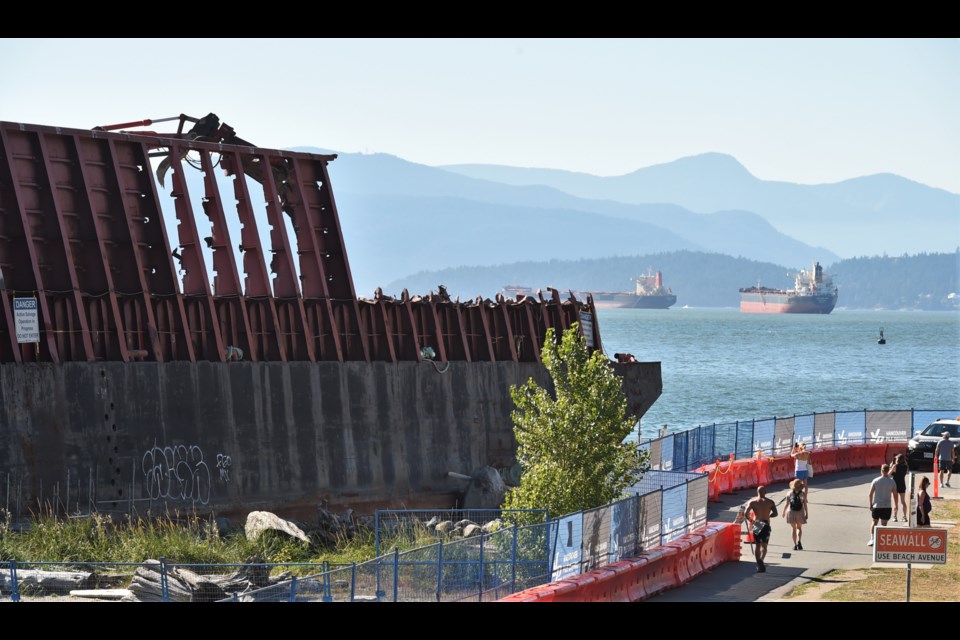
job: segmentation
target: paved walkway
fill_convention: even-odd
[[[867,546],[872,521],[868,505],[869,483],[880,474],[878,469],[849,471],[813,477],[809,491],[809,520],[803,531],[803,551],[794,551],[790,526],[779,516],[772,524],[772,532],[765,563],[768,570],[757,574],[752,545],[743,543],[741,561],[727,563],[681,587],[665,592],[646,601],[653,602],[741,602],[777,600],[798,586],[821,576],[831,570],[864,568],[872,566],[872,547]],[[718,522],[733,522],[740,508],[755,496],[755,489],[746,489],[721,496],[721,501],[708,504],[708,520]],[[778,502],[790,492],[787,483],[777,483],[768,488],[768,496]],[[946,499],[960,499],[960,488],[940,487],[940,497]],[[931,522],[937,526],[936,500]],[[906,526],[905,522],[891,522],[887,526]],[[960,481],[955,473],[953,484],[960,486]],[[933,476],[928,472],[920,472],[916,480],[922,475]],[[777,507],[782,512],[786,506],[785,502]]]

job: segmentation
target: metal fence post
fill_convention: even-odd
[[[289,602],[296,602],[296,594],[297,578],[294,574],[291,579],[290,589]]]
[[[324,560],[322,564],[323,580],[323,602],[332,602],[333,600],[332,596],[329,561]]]
[[[437,560],[437,578],[436,599],[437,603],[442,601],[442,587],[443,565],[443,555],[442,551],[443,547],[442,539],[437,545],[438,549]]]
[[[379,557],[380,527],[380,512],[378,509],[375,513],[375,557]]]
[[[20,596],[18,584],[17,567],[15,560],[10,560],[11,588],[11,602],[20,602]]]
[[[517,553],[517,533],[518,527],[515,521],[513,527],[512,551],[511,558],[511,593],[516,593],[516,573],[518,560]]]
[[[161,602],[169,602],[169,591],[165,558],[161,557],[159,560],[161,579]]]
[[[351,568],[351,573],[350,596],[350,602],[355,602],[356,582],[356,573],[357,563],[353,561]]]
[[[394,570],[393,591],[394,595],[393,598],[393,602],[398,602],[398,591],[399,569],[399,557],[400,553],[398,548],[396,546],[394,552]]]
[[[482,602],[483,595],[484,573],[484,534],[481,530],[480,540],[479,557],[479,585],[478,602]]]

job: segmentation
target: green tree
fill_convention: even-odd
[[[524,384],[510,387],[511,395],[516,406],[512,416],[518,446],[517,457],[522,470],[520,485],[509,490],[505,496],[504,509],[548,509],[552,517],[600,506],[621,498],[625,489],[633,484],[649,467],[647,452],[638,448],[638,442],[626,442],[636,422],[629,414],[621,380],[613,371],[607,358],[598,351],[590,354],[578,325],[574,324],[557,342],[553,329],[548,329],[541,359],[552,378],[555,391],[554,396],[531,379]]]

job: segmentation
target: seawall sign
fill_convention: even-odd
[[[947,530],[936,528],[911,528],[877,527],[875,531],[874,562],[879,563],[898,563],[946,564],[947,558]]]

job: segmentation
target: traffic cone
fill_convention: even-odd
[[[939,469],[938,460],[935,456],[933,463],[933,477],[934,475],[933,484],[933,498],[939,498]]]
[[[752,532],[753,528],[749,520],[746,521],[747,525],[747,534],[745,539],[745,543],[752,544],[755,542],[754,536]]]

